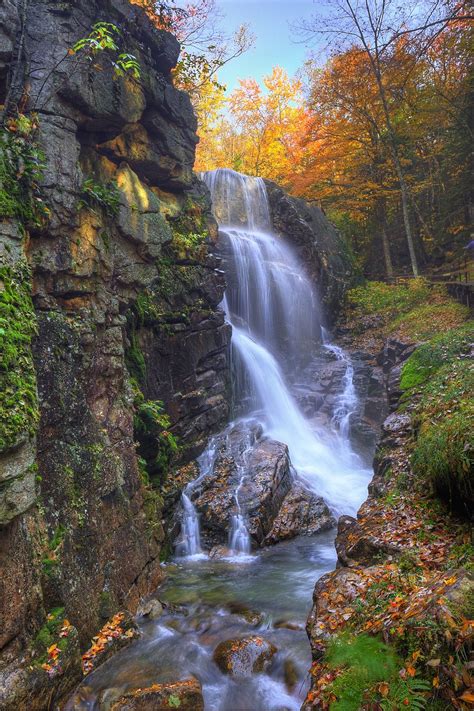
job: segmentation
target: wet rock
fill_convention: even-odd
[[[167,711],[171,708],[178,708],[182,711],[204,711],[204,703],[201,685],[197,679],[192,678],[172,683],[157,684],[125,694],[112,704],[109,711]]]
[[[262,437],[260,425],[254,424],[250,426],[240,423],[227,431],[221,440],[213,470],[202,482],[193,502],[200,516],[203,537],[210,543],[227,543],[232,517],[238,512],[235,496],[239,486],[239,503],[246,516],[247,526],[250,536],[257,545],[262,544],[266,535],[269,531],[283,501],[291,486],[291,476],[289,456],[287,446],[277,441]]]
[[[221,671],[232,676],[249,676],[254,673],[263,672],[268,666],[272,658],[277,651],[276,647],[271,643],[263,638],[258,636],[253,636],[240,639],[231,639],[220,643],[214,652],[213,658]]]
[[[372,535],[366,534],[356,519],[349,516],[341,516],[338,522],[338,531],[336,541],[336,548],[339,563],[348,567],[361,564],[365,565],[369,565],[382,558],[392,555],[399,555],[403,552],[402,548],[385,542]]]
[[[305,627],[301,623],[290,621],[284,620],[280,620],[274,623],[274,627],[277,629],[286,629],[294,631],[304,631]]]
[[[412,422],[410,414],[394,412],[386,418],[382,425],[382,429],[384,444],[384,446],[397,445],[397,440],[411,432],[412,426]]]
[[[343,295],[351,274],[351,266],[343,251],[336,247],[340,239],[333,225],[329,222],[320,208],[313,204],[309,204],[302,200],[288,195],[275,183],[265,180],[269,202],[271,218],[276,231],[287,237],[297,251],[300,259],[308,268],[309,274],[317,284],[327,313],[335,316],[343,300]]]
[[[164,609],[162,604],[157,598],[152,598],[147,601],[142,601],[137,611],[137,614],[148,619],[153,620],[157,619],[163,615]]]
[[[284,677],[287,688],[290,693],[294,690],[298,682],[299,677],[297,669],[295,663],[290,659],[286,659],[283,666]]]
[[[244,604],[239,602],[234,601],[229,603],[227,607],[230,613],[242,617],[245,621],[254,626],[258,626],[262,623],[264,619],[264,615],[250,608]]]
[[[265,544],[274,544],[280,541],[290,539],[298,535],[312,535],[331,528],[335,526],[335,521],[323,499],[304,487],[301,482],[294,481],[290,491],[286,496],[275,519],[271,530],[265,539]]]
[[[82,659],[83,669],[84,673],[90,673],[113,656],[119,651],[129,645],[140,636],[138,627],[133,617],[127,610],[116,615],[103,627],[98,636],[94,638],[92,647],[84,653]]]

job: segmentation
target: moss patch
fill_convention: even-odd
[[[474,322],[471,321],[458,328],[436,336],[416,349],[404,365],[402,372],[401,387],[405,392],[404,399],[410,399],[415,391],[419,396],[414,417],[417,435],[411,461],[412,468],[419,486],[425,487],[428,482],[442,499],[448,502],[452,510],[468,514],[474,505],[474,445],[472,441],[472,433],[474,426],[474,403],[472,397],[474,390],[474,363],[470,355],[474,338]]]
[[[36,331],[36,320],[30,293],[30,273],[26,263],[21,263],[15,267],[0,265],[0,451],[12,447],[26,435],[34,435],[39,421],[39,414],[36,383],[36,377],[31,350],[31,340]]]

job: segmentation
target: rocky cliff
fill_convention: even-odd
[[[353,267],[348,250],[341,236],[336,229],[328,220],[320,208],[301,199],[290,196],[281,187],[269,180],[265,180],[272,222],[276,232],[286,237],[294,246],[302,263],[306,266],[308,272],[317,286],[325,318],[332,322],[340,311],[345,293],[351,281]]]
[[[222,299],[224,283],[208,247],[216,235],[206,190],[193,176],[196,122],[188,96],[173,87],[170,73],[178,58],[179,45],[170,34],[155,29],[141,10],[122,0],[73,2],[49,0],[9,0],[0,7],[0,101],[11,112],[2,135],[1,311],[2,323],[2,404],[0,450],[0,655],[2,674],[1,708],[43,708],[59,682],[52,680],[60,665],[44,670],[44,645],[53,617],[64,618],[77,630],[81,647],[119,606],[134,610],[139,598],[160,581],[160,552],[163,536],[160,490],[171,458],[185,461],[199,452],[209,434],[227,420],[227,349],[230,333],[217,306]],[[16,156],[12,149],[34,145],[36,153],[27,157],[45,165],[32,199],[45,206],[38,220],[14,204],[7,182],[7,169]],[[107,51],[91,56],[69,51],[99,20],[114,23],[120,52],[135,55],[140,68],[140,81],[128,73],[119,76]],[[25,653],[28,663],[36,664],[33,681],[27,681],[9,664]],[[66,676],[69,687],[79,673],[76,660]],[[20,155],[19,171],[30,164]]]

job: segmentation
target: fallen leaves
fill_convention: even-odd
[[[125,618],[125,613],[116,613],[104,626],[97,635],[92,638],[93,643],[90,648],[86,651],[82,657],[82,666],[84,675],[90,673],[96,665],[97,657],[103,654],[106,649],[116,640],[125,640],[135,638],[135,633],[133,629],[124,629],[123,625]]]

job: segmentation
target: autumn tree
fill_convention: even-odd
[[[301,137],[307,114],[303,106],[302,87],[300,80],[290,78],[286,72],[279,67],[275,67],[270,75],[264,77],[262,87],[255,79],[242,79],[237,87],[228,98],[225,114],[216,119],[214,133],[203,140],[207,154],[207,168],[217,167],[223,162],[228,166],[252,175],[263,176],[287,184],[292,171],[299,161],[299,153],[301,146]]]
[[[198,0],[182,5],[173,0],[131,0],[132,3],[144,7],[156,26],[173,33],[181,44],[181,54],[174,72],[174,81],[178,87],[188,92],[196,106],[199,102],[201,93],[209,90],[208,85],[220,86],[217,77],[218,71],[226,64],[239,56],[252,46],[254,39],[247,25],[243,24],[230,34],[222,30],[221,24],[223,18],[215,0]]]
[[[339,51],[348,46],[358,46],[366,54],[373,77],[376,83],[380,103],[383,115],[383,128],[387,138],[394,167],[399,185],[405,233],[414,275],[418,275],[418,262],[415,246],[410,212],[411,202],[408,182],[406,177],[400,152],[397,127],[393,120],[391,110],[394,99],[386,74],[387,58],[396,43],[404,36],[412,35],[420,45],[422,56],[435,37],[450,23],[465,16],[466,8],[463,2],[453,5],[436,1],[402,5],[394,0],[366,0],[363,4],[353,0],[329,0],[328,4],[330,16],[319,17],[315,20],[302,23],[302,29],[306,34],[323,33]]]

